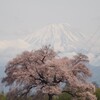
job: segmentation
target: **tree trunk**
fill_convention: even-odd
[[[78,98],[77,97],[73,97],[72,100],[78,100]]]
[[[48,94],[49,98],[48,100],[52,100],[53,95],[52,94]]]

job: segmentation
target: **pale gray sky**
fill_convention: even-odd
[[[100,25],[100,0],[0,0],[0,40],[9,39],[13,39],[18,38],[27,34],[29,34],[35,31],[46,25],[54,23],[67,23],[71,25],[71,26],[79,31],[85,33],[83,34],[91,33],[95,32]]]

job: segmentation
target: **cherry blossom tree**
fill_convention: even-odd
[[[92,94],[95,92],[95,88],[93,84],[89,83],[88,84],[87,78],[91,76],[90,70],[87,67],[89,61],[87,56],[80,54],[77,55],[70,59],[66,57],[62,58],[58,57],[56,53],[53,49],[48,46],[46,46],[41,49],[34,51],[26,51],[16,57],[10,61],[9,62],[6,67],[5,74],[6,72],[6,77],[3,78],[2,82],[6,82],[6,85],[11,87],[11,89],[9,92],[10,95],[12,92],[16,94],[15,98],[16,97],[23,97],[28,95],[37,93],[40,91],[45,94],[48,94],[49,98],[49,100],[52,100],[53,95],[57,95],[63,93],[61,92],[66,92],[73,96],[73,100],[77,100],[81,98],[81,100],[96,100],[96,97]],[[61,88],[61,83],[64,84],[66,84],[65,88]]]

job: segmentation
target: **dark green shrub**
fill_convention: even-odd
[[[62,94],[58,96],[54,96],[53,99],[54,100],[71,100],[71,95],[70,95],[66,93],[62,93]]]
[[[95,93],[97,97],[97,100],[100,100],[100,88],[97,88],[96,91],[96,93]]]

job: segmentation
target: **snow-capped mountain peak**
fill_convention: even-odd
[[[80,42],[83,43],[83,41],[82,41],[84,38],[83,34],[82,34],[78,32],[74,32],[70,26],[71,25],[65,24],[52,24],[47,26],[46,26],[38,31],[34,33],[33,33],[25,38],[25,42],[26,41],[30,44],[31,44],[32,49],[37,49],[45,45],[51,45],[54,49],[56,51],[60,51],[62,52],[67,51],[71,51],[75,50],[73,51],[77,50],[78,46],[79,48]]]

